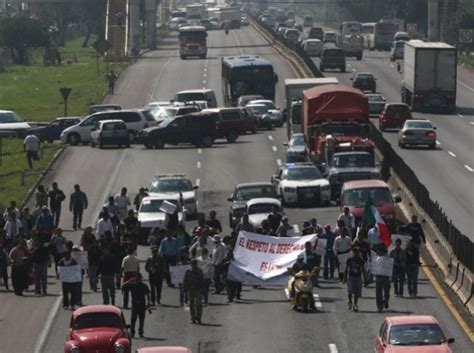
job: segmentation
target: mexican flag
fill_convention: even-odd
[[[391,235],[389,230],[387,226],[381,216],[377,208],[372,203],[370,196],[369,196],[365,204],[364,214],[361,221],[365,222],[369,225],[375,225],[378,230],[379,236],[383,243],[389,248],[391,241]]]

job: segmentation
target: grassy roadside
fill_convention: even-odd
[[[461,65],[471,70],[474,70],[474,53],[469,53],[471,54],[460,54],[458,58],[458,62],[460,66]]]

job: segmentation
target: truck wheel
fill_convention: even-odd
[[[202,140],[202,143],[203,147],[207,148],[212,146],[213,142],[213,141],[212,137],[208,136],[204,136]]]
[[[230,131],[228,135],[227,134],[226,138],[229,143],[235,143],[238,137],[238,134],[234,131]]]
[[[436,143],[429,145],[429,149],[434,150],[436,150]]]
[[[256,134],[257,132],[257,126],[256,125],[252,128],[251,132],[252,134]]]
[[[187,59],[186,58],[186,56],[184,55],[180,55],[180,58],[183,60]]]
[[[363,53],[359,53],[361,54],[357,54],[356,58],[358,61],[362,60],[363,56]]]
[[[155,140],[155,141],[153,145],[156,149],[162,149],[164,147],[165,143],[163,139],[159,139]]]
[[[346,68],[345,67],[341,67],[340,69],[341,73],[345,73],[346,72]]]

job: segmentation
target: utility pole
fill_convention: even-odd
[[[129,0],[129,48],[134,48],[135,46],[140,49],[140,36],[141,38],[140,31],[140,0]]]
[[[430,42],[434,42],[439,41],[439,0],[428,0],[428,39]]]
[[[147,48],[152,49],[156,49],[156,28],[157,6],[157,0],[145,0],[145,11],[146,31],[145,35],[146,39],[146,44]]]

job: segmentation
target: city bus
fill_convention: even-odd
[[[181,59],[185,59],[192,56],[198,57],[202,59],[206,58],[207,52],[207,32],[203,26],[186,26],[180,28],[178,37],[179,41],[179,50]]]
[[[222,58],[222,84],[224,101],[226,106],[237,106],[237,101],[240,96],[257,94],[261,95],[266,99],[275,100],[275,85],[278,81],[278,77],[274,72],[272,64],[268,61],[258,56],[242,55],[240,56],[232,56]]]

